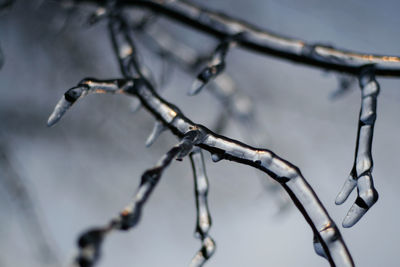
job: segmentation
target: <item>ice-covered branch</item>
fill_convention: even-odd
[[[190,267],[200,267],[211,257],[215,250],[216,246],[214,240],[210,237],[208,233],[211,226],[211,218],[210,213],[208,207],[207,194],[208,196],[208,180],[207,175],[205,169],[205,165],[203,156],[202,152],[199,148],[195,148],[190,155],[194,178],[197,216],[196,235],[202,242],[202,246],[191,261]]]
[[[165,29],[157,25],[150,28],[146,28],[146,32],[141,30],[137,31],[142,36],[141,40],[145,41],[146,47],[150,49],[161,57],[165,58],[180,68],[191,74],[197,72],[200,65],[202,65],[207,62],[207,57],[201,54],[191,47],[181,42]],[[257,124],[254,120],[254,106],[252,100],[237,87],[231,76],[224,72],[218,74],[218,78],[212,81],[207,88],[210,93],[219,101],[223,108],[228,114],[230,116],[244,124],[249,124],[245,126],[256,127]],[[221,121],[226,122],[225,114],[220,114]],[[218,124],[217,122],[217,128],[220,128]],[[231,45],[234,40],[231,40]],[[234,37],[239,38],[240,36]],[[252,134],[248,132],[247,134]]]
[[[189,95],[194,95],[200,92],[203,87],[207,85],[208,82],[216,77],[225,70],[225,58],[229,50],[236,42],[239,38],[240,34],[234,36],[224,39],[216,48],[211,57],[206,67],[204,67],[198,75],[191,88],[189,92],[188,91]]]
[[[189,154],[193,146],[197,141],[199,135],[197,131],[188,131],[183,137],[180,142],[167,152],[154,167],[145,171],[141,178],[140,185],[135,196],[130,204],[125,207],[119,215],[104,226],[93,228],[83,233],[78,240],[79,252],[75,260],[74,265],[82,267],[88,267],[95,266],[101,254],[101,246],[106,235],[115,230],[129,230],[137,225],[141,217],[143,207],[160,179],[163,172],[170,164],[173,159],[182,160],[182,158]]]
[[[261,127],[262,123],[258,120],[254,108],[254,101],[238,87],[231,76],[225,72],[221,72],[216,79],[212,80],[206,89],[219,101],[222,109],[216,120],[211,128],[216,133],[221,134],[225,129],[231,117],[238,123],[239,129],[243,131],[243,136],[248,139],[254,144],[266,144],[265,138],[266,130]],[[201,54],[193,48],[187,45],[162,26],[156,23],[144,29],[135,27],[135,33],[140,35],[140,41],[143,41],[146,47],[169,63],[169,67],[172,63],[181,69],[191,74],[197,73],[199,67],[207,62],[207,57]],[[287,208],[290,201],[279,185],[270,179],[267,180],[262,177],[263,183],[269,194],[274,194],[274,198],[278,200],[279,209],[283,210]],[[254,129],[249,132],[248,129]],[[155,125],[154,129],[158,129]]]
[[[178,152],[172,157],[182,158],[185,154],[190,152],[191,144],[210,152],[214,162],[225,159],[251,166],[260,170],[269,175],[285,189],[314,232],[314,244],[319,254],[327,258],[331,265],[340,266],[354,266],[353,262],[339,231],[313,190],[303,177],[298,168],[266,149],[258,149],[217,134],[187,118],[177,107],[160,97],[143,71],[143,66],[139,62],[133,41],[127,29],[127,23],[119,12],[114,13],[112,9],[109,16],[109,27],[115,53],[119,61],[122,74],[125,79],[107,80],[103,81],[91,79],[86,79],[82,81],[75,87],[67,91],[57,105],[48,122],[49,126],[55,124],[66,111],[79,99],[92,93],[128,94],[137,97],[141,103],[157,119],[157,126],[151,136],[149,143],[153,142],[161,131],[163,125],[179,138],[186,139],[191,132],[196,134],[195,141],[186,146],[185,153]],[[138,193],[140,201],[134,201],[126,214],[123,212],[117,219],[112,221],[106,226],[89,231],[83,235],[79,242],[81,250],[78,262],[82,261],[85,266],[90,266],[98,259],[101,243],[104,237],[110,230],[130,228],[136,224],[141,207],[153,188],[152,184],[142,183]],[[184,13],[190,11],[187,4],[175,1],[165,2],[161,1],[156,3],[168,6],[173,5]],[[219,37],[232,37],[243,32],[239,31]],[[138,1],[134,3],[150,3],[153,1]],[[204,248],[211,248],[208,242]],[[125,3],[124,0],[117,3]],[[209,254],[203,254],[204,258]],[[210,15],[204,12],[205,16]],[[203,241],[209,240],[206,237]],[[210,16],[210,20],[215,18]],[[206,233],[203,228],[202,233]]]
[[[116,56],[117,56],[120,67],[120,71],[125,78],[132,78],[133,76],[137,76],[141,77],[144,82],[150,87],[154,89],[155,87],[155,83],[150,71],[146,68],[144,64],[141,64],[138,55],[136,51],[136,47],[130,33],[130,29],[129,25],[126,20],[121,13],[111,10],[109,17],[109,31],[112,43],[113,48]]]
[[[330,46],[308,43],[301,40],[285,37],[260,28],[222,13],[206,9],[188,1],[178,0],[119,0],[118,5],[122,6],[143,7],[176,20],[189,26],[200,30],[218,38],[224,38],[238,34],[242,34],[238,45],[244,48],[281,58],[287,59],[295,62],[330,70],[359,75],[360,70],[365,66],[373,64],[375,68],[375,74],[385,76],[400,76],[400,57],[395,56],[377,55],[338,49]],[[97,0],[79,0],[83,2],[101,3],[103,1]]]
[[[85,79],[78,86],[71,89],[65,94],[57,105],[49,120],[49,126],[55,123],[76,100],[91,93],[123,93],[138,97],[145,108],[151,113],[179,138],[183,138],[188,132],[195,131],[201,134],[196,145],[210,152],[214,162],[224,159],[251,166],[266,173],[282,185],[313,230],[319,245],[323,248],[326,257],[332,265],[341,266],[353,266],[353,262],[339,231],[315,193],[302,175],[299,169],[292,164],[266,149],[258,149],[237,141],[214,133],[202,125],[196,124],[187,118],[177,107],[166,101],[140,79],[130,80],[96,81]]]
[[[376,81],[373,68],[368,68],[360,74],[359,82],[361,89],[361,107],[359,119],[354,164],[349,176],[346,181],[336,199],[336,204],[340,204],[344,203],[352,191],[357,185],[357,198],[355,202],[344,219],[343,224],[344,227],[350,227],[357,223],[364,214],[375,204],[378,199],[378,194],[374,186],[372,176],[373,161],[371,152],[373,135],[374,128],[376,117],[377,98],[380,90],[378,82]]]

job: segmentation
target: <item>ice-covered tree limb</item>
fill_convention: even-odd
[[[191,47],[186,45],[175,38],[163,28],[157,27],[146,28],[146,31],[137,31],[145,42],[147,48],[149,48],[163,58],[165,58],[182,69],[192,74],[198,70],[199,66],[207,62],[207,57],[201,54]],[[213,80],[207,88],[212,94],[221,104],[224,110],[231,116],[243,124],[247,124],[246,127],[256,127],[257,124],[254,117],[254,106],[252,100],[237,87],[231,76],[224,72],[218,74],[218,79]],[[225,114],[219,114],[220,121],[226,123]],[[216,127],[222,129],[225,127],[221,127],[217,121]],[[215,131],[219,134],[219,129]],[[249,131],[247,134],[251,134]],[[234,37],[239,38],[240,36]],[[233,41],[231,40],[231,45]]]
[[[141,78],[131,80],[125,79],[102,81],[85,79],[75,87],[67,91],[58,104],[49,119],[48,124],[52,125],[57,122],[69,107],[77,100],[91,93],[101,93],[126,94],[138,97],[143,105],[155,118],[163,123],[173,133],[179,138],[183,138],[189,132],[195,131],[200,134],[196,146],[208,151],[212,154],[212,158],[214,162],[224,159],[244,164],[258,169],[266,173],[282,185],[289,195],[312,229],[317,239],[317,244],[322,247],[328,261],[335,266],[353,266],[353,261],[337,227],[318,198],[297,167],[266,149],[258,149],[237,141],[214,133],[202,125],[196,124],[190,120],[175,106],[161,98],[157,93],[146,85]],[[102,232],[107,232],[103,228]]]
[[[207,175],[205,169],[205,165],[203,155],[201,149],[195,148],[190,155],[194,178],[197,216],[196,235],[202,242],[202,246],[191,261],[190,267],[198,267],[203,266],[206,261],[211,257],[215,250],[216,246],[214,240],[210,237],[208,233],[211,226],[211,218],[208,206],[207,196],[208,194],[208,180]]]
[[[400,76],[400,57],[394,56],[378,55],[355,52],[347,50],[337,49],[330,46],[308,43],[304,41],[285,37],[281,35],[270,32],[245,22],[222,13],[206,9],[188,1],[180,0],[119,0],[117,5],[129,7],[143,7],[176,20],[189,26],[200,30],[221,39],[222,38],[231,37],[237,34],[243,34],[237,44],[241,47],[300,63],[325,69],[358,75],[361,69],[366,65],[374,65],[375,69],[375,75],[380,76]],[[78,2],[84,2],[101,3],[104,1],[98,0],[78,0]]]
[[[359,76],[359,82],[361,89],[361,107],[359,119],[354,164],[349,176],[346,181],[336,199],[336,204],[340,204],[344,203],[352,191],[357,185],[357,199],[346,216],[343,221],[343,227],[350,227],[357,223],[364,214],[375,204],[378,199],[378,194],[374,186],[372,175],[373,161],[371,152],[373,135],[374,128],[376,117],[377,98],[380,90],[378,82],[376,81],[373,68],[368,68]]]
[[[119,215],[104,226],[93,228],[83,233],[78,240],[79,252],[73,265],[83,267],[88,267],[95,266],[101,254],[101,246],[104,239],[110,232],[117,230],[129,230],[137,225],[141,217],[143,207],[160,179],[163,172],[170,164],[173,159],[182,160],[182,158],[189,154],[194,144],[196,144],[199,134],[197,131],[188,131],[183,137],[180,142],[167,152],[154,167],[145,171],[141,178],[141,182],[136,194],[131,203],[126,206]]]
[[[247,138],[254,144],[266,144],[265,139],[266,130],[261,128],[261,124],[257,119],[257,114],[255,114],[253,100],[241,90],[236,85],[231,76],[225,72],[223,72],[207,86],[208,91],[221,103],[222,110],[211,128],[216,133],[220,134],[223,132],[231,118],[239,122],[239,129],[243,130],[243,135]],[[190,74],[196,73],[201,65],[207,61],[207,57],[202,55],[193,48],[180,41],[163,27],[154,23],[151,27],[135,29],[135,33],[140,34],[140,40],[144,42],[146,47],[170,63],[174,63],[177,66]],[[275,198],[278,202],[279,210],[282,211],[288,207],[290,201],[279,185],[271,180],[266,180],[261,176],[263,184],[269,193],[278,194]],[[257,129],[249,132],[248,129]],[[262,132],[262,138],[259,136]]]
[[[320,254],[327,258],[331,265],[340,266],[353,266],[353,262],[339,231],[312,189],[302,176],[298,168],[266,149],[258,149],[214,133],[203,126],[196,124],[184,116],[179,109],[159,96],[152,85],[142,72],[142,67],[137,58],[133,42],[125,26],[121,27],[125,23],[120,14],[110,16],[109,26],[114,49],[119,60],[121,69],[124,79],[110,80],[101,81],[92,79],[86,79],[82,81],[75,87],[67,91],[57,105],[48,122],[49,127],[57,122],[66,111],[79,99],[89,94],[94,93],[126,94],[136,96],[147,110],[154,115],[157,121],[166,127],[179,138],[185,138],[189,132],[194,132],[198,135],[195,145],[210,152],[214,161],[225,159],[252,166],[266,173],[282,185],[313,230],[315,239],[314,243]],[[89,262],[87,266],[98,259],[101,242],[105,234],[116,227],[112,221],[108,226],[90,231],[86,233],[87,238],[81,238],[80,246],[81,250],[80,257],[85,263]],[[129,213],[130,217],[136,218],[136,213]],[[181,158],[178,154],[177,158]]]
[[[130,34],[130,28],[126,20],[121,13],[116,11],[112,9],[109,16],[109,24],[108,22],[110,36],[112,41],[113,48],[117,57],[120,66],[120,70],[123,76],[127,78],[136,75],[142,78],[145,83],[150,87],[154,89],[155,87],[155,82],[149,69],[146,68],[144,64],[141,64],[138,55],[136,51],[136,47],[132,38]]]
[[[240,38],[240,34],[233,36],[225,39],[217,46],[215,50],[212,54],[210,59],[206,67],[204,67],[198,75],[191,88],[188,94],[190,95],[194,95],[200,92],[203,87],[207,85],[208,82],[216,77],[224,71],[226,65],[225,62],[225,58],[229,50],[236,42]]]

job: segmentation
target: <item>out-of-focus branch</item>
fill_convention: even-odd
[[[238,122],[239,129],[243,131],[243,136],[248,139],[254,144],[266,144],[265,140],[266,130],[261,127],[262,123],[257,119],[257,115],[254,110],[254,104],[252,99],[237,87],[231,76],[225,72],[218,74],[217,79],[213,79],[207,86],[208,91],[219,101],[222,109],[216,120],[211,128],[215,133],[220,134],[224,131],[228,123],[231,118]],[[160,25],[156,25],[152,24],[151,27],[139,28],[134,31],[141,36],[140,40],[144,42],[146,48],[157,54],[163,59],[177,66],[190,74],[196,73],[201,65],[207,61],[207,57],[202,55],[193,48],[180,41]],[[269,193],[273,193],[278,201],[280,211],[285,210],[290,202],[286,194],[282,192],[281,188],[278,184],[271,180],[265,180],[263,176],[262,181]],[[262,139],[259,137],[262,132]],[[248,129],[253,129],[253,131],[248,131]]]
[[[14,2],[14,0],[0,0],[0,16],[2,11],[9,9],[13,4]],[[0,70],[3,67],[4,63],[4,54],[0,45]]]
[[[59,265],[60,262],[49,232],[44,227],[43,219],[35,205],[30,189],[14,167],[7,154],[6,148],[0,143],[0,182],[5,189],[7,193],[12,200],[12,204],[17,207],[18,215],[22,218],[20,221],[22,225],[21,225],[25,233],[25,237],[33,248],[36,254],[38,262],[43,266],[54,266]]]

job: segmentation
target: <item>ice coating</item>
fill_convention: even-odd
[[[354,163],[351,171],[335,201],[337,205],[344,203],[357,185],[357,197],[355,202],[350,209],[344,219],[342,225],[347,228],[352,226],[357,223],[376,202],[378,199],[378,193],[374,187],[372,175],[373,161],[371,152],[374,127],[376,118],[377,99],[379,92],[379,85],[374,76],[374,69],[368,67],[361,75],[359,79],[362,99],[359,120],[356,147]]]
[[[157,163],[154,167],[147,170],[142,175],[140,184],[135,195],[127,206],[121,211],[119,215],[112,219],[108,223],[103,226],[92,228],[82,233],[78,240],[78,245],[79,251],[73,263],[74,266],[88,267],[96,265],[101,256],[101,250],[105,237],[113,231],[126,231],[136,226],[140,220],[143,208],[159,181],[163,173],[170,164],[172,160],[178,156],[182,151],[187,149],[188,145],[191,148],[194,144],[198,136],[196,132],[192,131],[187,133],[178,144],[171,148]]]
[[[192,259],[192,260],[189,266],[192,267],[198,267],[203,266],[208,259],[212,256],[216,248],[215,241],[209,236],[209,232],[211,225],[211,217],[208,206],[208,202],[207,197],[209,188],[207,175],[205,169],[204,156],[203,158],[202,152],[199,148],[195,148],[191,154],[190,153],[190,158],[192,166],[195,185],[195,196],[196,200],[197,222],[195,233],[197,238],[201,240],[202,246]]]
[[[267,149],[260,149],[252,147],[240,142],[214,133],[205,127],[191,121],[175,106],[158,95],[151,83],[144,73],[143,66],[139,61],[135,47],[126,22],[122,14],[117,14],[109,17],[109,29],[115,54],[119,62],[123,79],[103,81],[88,79],[82,83],[89,87],[89,92],[102,93],[122,93],[136,97],[141,101],[143,107],[180,139],[180,143],[169,151],[154,168],[148,170],[143,174],[141,183],[134,199],[121,213],[118,217],[103,227],[95,228],[83,234],[79,243],[79,255],[76,261],[81,266],[93,266],[98,261],[100,248],[106,234],[114,230],[126,230],[136,226],[140,218],[143,206],[158,181],[162,171],[169,165],[173,158],[180,159],[187,155],[193,146],[209,151],[213,156],[214,160],[228,160],[251,166],[267,174],[277,181],[288,194],[314,232],[317,241],[330,264],[336,266],[354,266],[351,256],[341,236],[340,232],[313,190],[302,175],[297,167]],[[289,39],[280,39],[258,31],[246,35],[246,41],[257,43],[265,41],[270,44],[283,46],[291,51],[302,53],[303,43],[297,43]],[[225,35],[231,37],[248,29],[246,25],[242,25],[238,22],[234,23],[225,17],[210,17],[206,13],[204,18],[218,20],[218,25],[226,29],[225,25],[234,30]],[[178,13],[197,9],[189,3],[178,1],[160,1],[158,5],[165,5],[169,8],[180,7]],[[211,252],[210,238],[204,238],[203,242],[207,251]],[[325,52],[321,47],[316,47],[315,52]],[[247,105],[240,104],[241,109]]]
[[[198,75],[196,79],[193,83],[188,93],[191,96],[195,95],[201,91],[211,80],[216,78],[220,74],[224,71],[226,65],[225,60],[227,53],[232,46],[235,45],[237,39],[239,38],[240,34],[235,35],[235,36],[227,38],[220,43],[216,48],[212,54],[211,58],[207,64],[207,65]]]

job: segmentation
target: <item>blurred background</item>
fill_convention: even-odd
[[[76,253],[76,238],[84,229],[105,224],[129,201],[138,186],[141,173],[155,163],[177,140],[170,132],[164,133],[153,146],[147,149],[144,144],[155,120],[143,109],[131,113],[131,100],[125,97],[105,95],[91,96],[76,104],[66,116],[53,128],[46,127],[47,118],[63,93],[86,77],[105,79],[120,77],[117,61],[114,57],[105,23],[101,22],[90,28],[85,21],[95,9],[89,5],[76,7],[58,1],[16,1],[14,6],[0,12],[0,44],[4,57],[4,65],[0,71],[0,266],[33,266],[56,265],[49,257],[48,247],[64,267]],[[336,206],[333,201],[352,168],[360,102],[360,92],[356,83],[341,97],[331,98],[339,86],[337,74],[300,65],[236,48],[228,54],[226,72],[233,78],[239,90],[253,101],[257,121],[251,128],[229,119],[224,135],[271,150],[299,167],[339,227],[357,266],[396,266],[398,262],[399,214],[396,207],[399,200],[399,144],[400,79],[379,78],[381,86],[373,146],[375,184],[380,196],[379,202],[351,229],[342,229],[341,222],[355,198],[354,192],[344,206]],[[212,163],[209,153],[205,153],[210,184],[209,202],[213,223],[210,233],[217,243],[217,251],[206,266],[328,266],[327,262],[314,253],[311,230],[299,212],[292,205],[286,206],[281,194],[275,190],[251,168],[226,161]],[[202,5],[219,10],[280,34],[357,51],[400,56],[398,1],[314,1],[277,0],[221,1],[202,0]],[[147,204],[140,225],[131,231],[110,235],[104,244],[100,266],[187,266],[191,258],[200,247],[200,243],[193,235],[196,217],[190,160],[186,159],[182,162],[174,162],[166,172]],[[193,121],[212,128],[223,107],[206,89],[194,98],[186,95],[195,77],[167,62],[169,81],[161,93],[169,101],[177,105]],[[203,54],[215,49],[216,40],[160,17],[157,23],[182,42]],[[137,36],[141,57],[158,78],[163,64]]]

